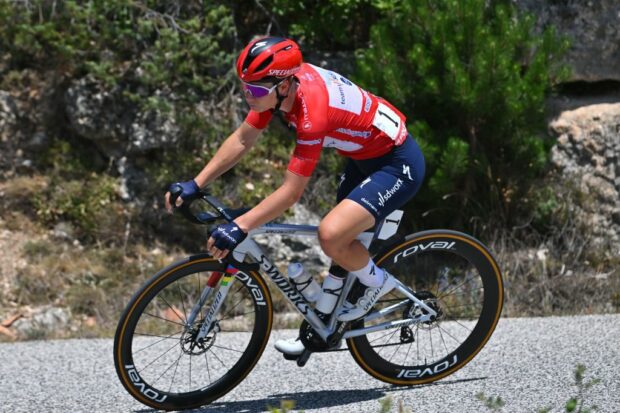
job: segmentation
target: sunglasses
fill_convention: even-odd
[[[261,98],[267,96],[277,88],[281,82],[276,84],[270,88],[263,86],[242,82],[243,89],[246,96],[257,98]]]

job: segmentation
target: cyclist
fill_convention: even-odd
[[[303,62],[301,50],[293,40],[279,37],[265,37],[250,42],[238,57],[236,68],[250,112],[245,120],[223,143],[214,156],[194,179],[179,183],[184,189],[177,204],[190,197],[235,165],[256,142],[262,130],[267,127],[274,113],[280,111],[296,133],[296,144],[281,186],[252,209],[232,222],[218,226],[208,241],[207,249],[214,258],[222,259],[246,238],[248,232],[276,218],[299,200],[319,159],[323,147],[332,147],[349,159],[339,184],[336,205],[320,222],[318,236],[321,247],[333,261],[323,285],[324,293],[338,294],[349,271],[358,277],[359,284],[349,297],[342,312],[337,315],[340,321],[350,321],[364,316],[379,299],[396,286],[392,275],[375,265],[367,250],[356,238],[362,232],[370,228],[412,198],[421,186],[425,171],[424,157],[414,139],[407,131],[403,114],[385,100],[362,89],[337,73]],[[290,355],[300,354],[304,349],[301,341],[289,342],[279,341],[275,348]],[[171,211],[168,192],[165,207]],[[324,313],[332,313],[333,306]]]

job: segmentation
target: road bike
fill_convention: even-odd
[[[362,369],[378,380],[397,385],[417,385],[436,381],[453,373],[469,362],[487,343],[499,320],[503,302],[503,285],[500,269],[489,250],[480,242],[467,234],[449,230],[431,230],[404,236],[396,235],[403,211],[395,211],[372,230],[363,233],[357,238],[367,247],[373,246],[375,262],[398,279],[395,289],[383,297],[365,317],[347,323],[337,321],[336,316],[355,280],[349,273],[332,315],[325,321],[317,315],[312,306],[270,260],[252,237],[259,234],[284,234],[288,236],[317,236],[317,226],[270,223],[251,231],[246,239],[224,260],[216,260],[204,252],[176,262],[158,272],[131,298],[119,321],[114,340],[114,360],[117,373],[126,390],[141,403],[157,409],[172,410],[194,408],[207,404],[227,394],[249,374],[261,356],[268,342],[273,320],[273,303],[266,280],[270,280],[303,318],[299,334],[306,349],[297,359],[297,365],[304,366],[311,354],[337,350],[345,339],[348,351]],[[227,209],[218,199],[202,191],[197,202],[186,202],[178,209],[191,222],[211,226],[220,221],[231,221],[248,210]],[[173,202],[180,193],[177,187],[171,191]]]

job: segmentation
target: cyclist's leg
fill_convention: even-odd
[[[388,154],[378,158],[360,161],[349,161],[338,192],[338,205],[328,213],[319,226],[319,239],[324,252],[349,272],[358,270],[368,263],[368,250],[355,238],[363,231],[371,227],[411,199],[420,188],[425,169],[423,155],[412,137],[408,137],[403,144]]]
[[[329,269],[329,273],[322,283],[322,294],[316,304],[315,308],[319,317],[325,318],[332,313],[336,303],[341,293],[348,271],[340,266],[335,262],[333,262]],[[364,180],[366,176],[356,165],[352,160],[349,160],[341,177],[339,182],[337,196],[337,203],[343,201],[352,190]],[[275,342],[275,348],[284,354],[286,358],[293,359],[301,354],[304,350],[303,344],[298,337],[297,339],[280,339]]]
[[[358,290],[358,296],[351,299],[357,303],[346,314],[338,316],[345,322],[360,317],[368,311],[380,297],[393,288],[395,284],[394,279],[379,268],[376,268],[365,247],[355,239],[360,232],[371,227],[368,222],[378,222],[412,198],[419,189],[424,175],[424,159],[415,141],[410,136],[402,146],[397,148],[389,154],[381,158],[357,162],[362,170],[379,167],[349,193],[346,199],[339,203],[322,221],[319,232],[322,247],[337,263],[356,275],[363,285]]]

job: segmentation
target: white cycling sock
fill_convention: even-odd
[[[363,284],[370,287],[379,287],[383,284],[384,278],[384,272],[382,268],[377,267],[371,257],[366,266],[360,269],[355,271],[351,271],[351,273],[355,274],[362,283]]]

